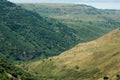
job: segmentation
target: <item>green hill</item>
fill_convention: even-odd
[[[53,19],[41,17],[40,15],[34,12],[29,11],[24,9],[19,6],[17,6],[14,4],[5,0],[1,1],[0,2],[0,53],[7,55],[7,58],[12,58],[16,59],[25,60],[31,59],[35,57],[43,55],[47,56],[51,56],[56,55],[72,47],[80,41],[84,42],[78,38],[77,39],[77,35],[76,31],[55,20]]]
[[[56,19],[65,24],[69,27],[75,30],[77,33],[79,38],[85,41],[88,41],[93,40],[108,32],[109,31],[110,31],[116,28],[120,25],[120,17],[119,13],[120,15],[120,10],[107,10],[97,9],[93,7],[81,4],[46,4],[48,3],[44,4],[40,3],[32,4],[32,3],[30,4],[18,4],[18,5],[23,7],[34,12],[36,12],[43,16],[44,16]]]
[[[44,79],[51,80],[103,80],[103,78],[107,76],[111,80],[119,80],[120,78],[120,63],[119,65],[120,57],[120,29],[117,29],[96,40],[85,43],[81,43],[76,46],[73,48],[69,50],[64,52],[60,55],[59,56],[51,57],[51,58],[40,61],[36,61],[31,63],[23,64],[22,67],[24,64],[24,69],[26,64],[26,66],[30,72],[38,76],[39,77],[43,77]]]

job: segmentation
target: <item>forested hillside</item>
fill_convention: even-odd
[[[72,29],[57,21],[56,20],[42,17],[38,14],[34,12],[29,11],[24,9],[19,6],[17,6],[14,4],[5,0],[1,0],[3,1],[0,1],[0,52],[5,55],[8,57],[6,58],[11,58],[23,60],[31,59],[37,56],[45,55],[46,56],[51,56],[56,55],[62,52],[63,51],[68,49],[72,47],[80,41],[84,42],[78,38],[77,37],[77,33]]]

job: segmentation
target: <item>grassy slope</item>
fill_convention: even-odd
[[[118,27],[120,23],[119,21],[120,19],[120,15],[119,17],[120,11],[118,10],[103,10],[97,9],[93,7],[85,5],[81,5],[67,4],[18,4],[25,8],[32,11],[39,13],[40,15],[49,17],[57,19],[63,23],[67,24],[70,27],[76,30],[78,33],[81,39],[88,41],[86,40],[92,40],[96,38],[101,35],[107,32],[112,30],[114,28]],[[84,32],[89,32],[90,35],[87,34]],[[92,37],[88,37],[91,36],[91,35],[95,35],[95,36],[91,38]],[[86,38],[84,37],[85,35],[86,37]],[[99,33],[98,31],[99,29]],[[95,34],[96,32],[96,35]]]
[[[12,56],[12,58],[17,59],[27,60],[30,59],[35,58],[42,55],[51,56],[56,55],[62,52],[63,51],[68,49],[72,47],[80,41],[83,42],[83,40],[82,40],[77,37],[77,33],[72,29],[61,23],[56,20],[48,18],[45,18],[34,12],[29,11],[17,6],[13,3],[6,1],[2,0],[4,1],[0,1],[0,53],[1,53],[8,56],[8,58]]]
[[[39,77],[47,78],[49,80],[53,79],[62,80],[81,80],[103,80],[101,79],[105,76],[111,77],[109,78],[112,79],[116,80],[115,77],[118,74],[120,74],[120,63],[119,65],[120,57],[120,29],[117,29],[96,40],[90,42],[79,44],[75,47],[65,52],[58,56],[49,58],[49,59],[44,60],[40,61],[32,62],[33,63],[28,63],[26,67],[29,69],[27,70],[33,73]],[[23,64],[22,67],[23,65],[25,66],[27,64]]]

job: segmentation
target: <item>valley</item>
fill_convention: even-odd
[[[27,4],[23,3],[21,4],[16,3],[16,4],[6,0],[1,0],[0,3],[0,80],[102,80],[107,77],[111,80],[120,80],[120,23],[120,10],[108,9],[98,9],[91,6],[80,4],[49,4],[45,3],[37,4],[33,3]]]

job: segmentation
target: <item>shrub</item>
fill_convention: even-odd
[[[77,65],[76,64],[75,69],[79,69],[79,66]]]

